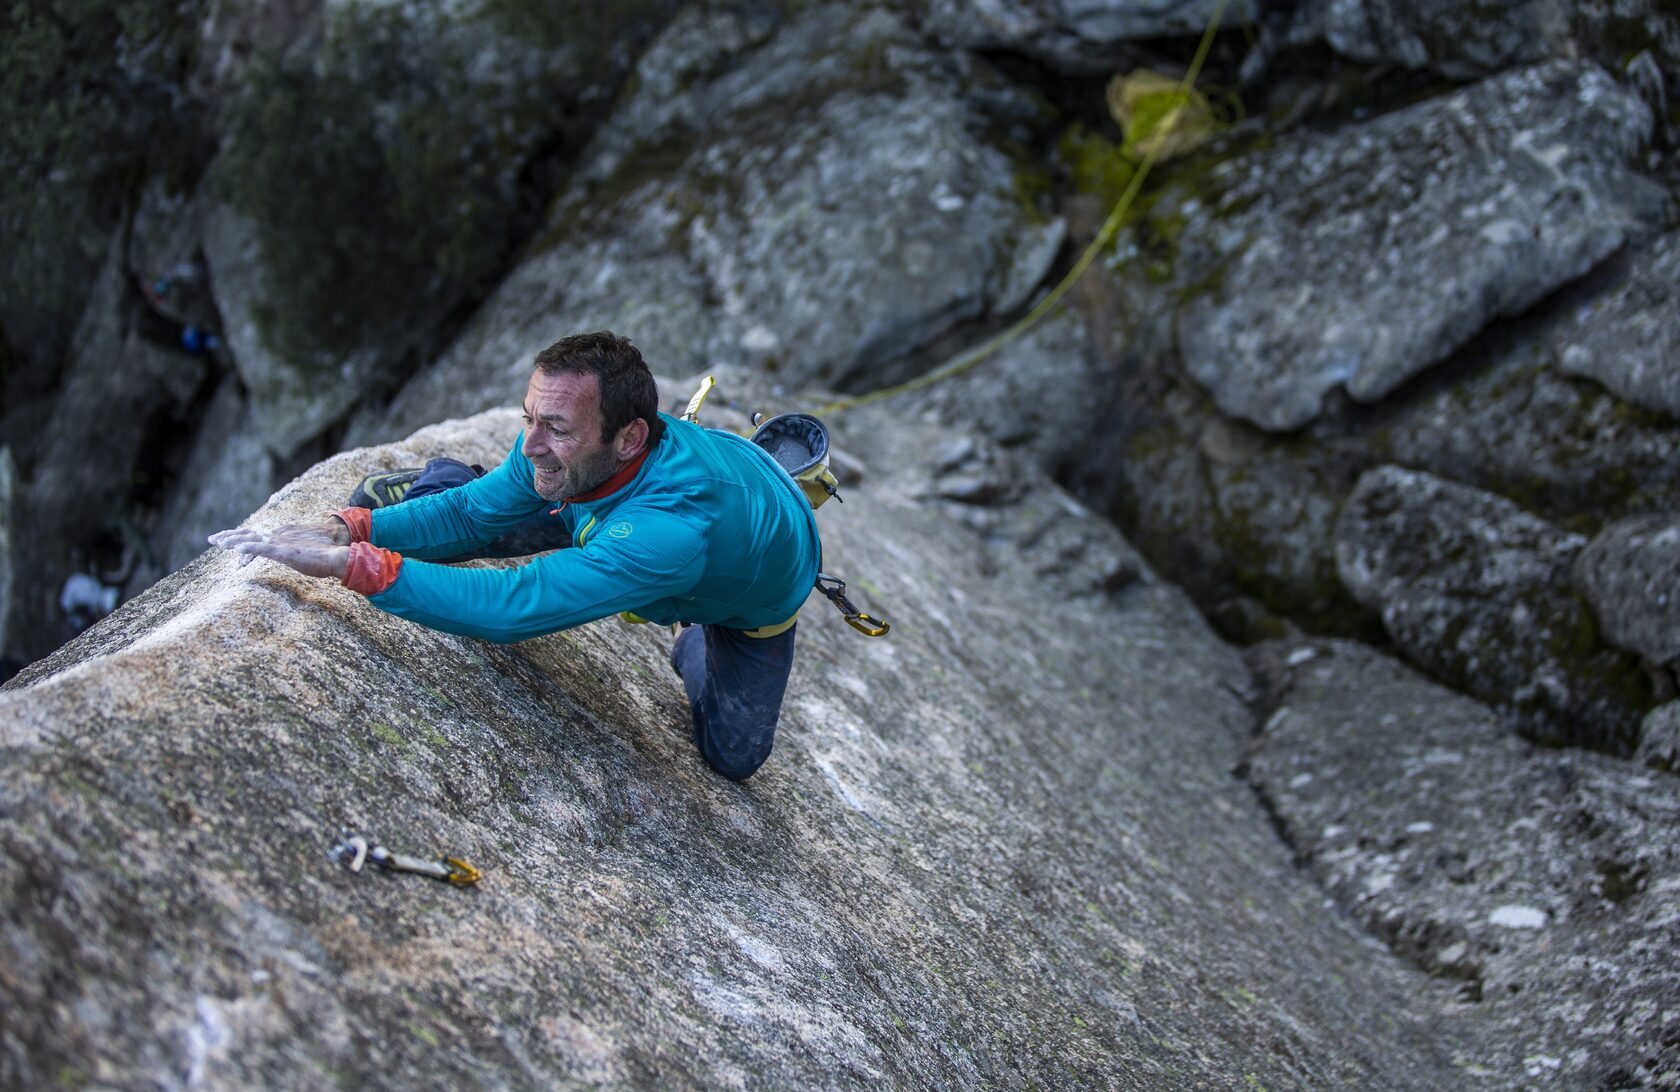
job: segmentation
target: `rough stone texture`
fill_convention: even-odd
[[[1266,721],[1247,771],[1298,856],[1344,909],[1429,973],[1456,984],[1467,1006],[1498,1029],[1492,1053],[1477,1061],[1494,1069],[1522,1067],[1529,1088],[1665,1088],[1680,1080],[1680,965],[1671,957],[1680,944],[1680,780],[1602,756],[1538,749],[1508,734],[1493,710],[1440,688],[1368,648],[1349,642],[1313,641],[1259,645],[1249,657],[1269,694]],[[1480,1073],[1467,1066],[1467,1085],[1479,1086]]]
[[[1557,347],[1560,364],[1566,372],[1595,379],[1626,400],[1680,418],[1680,324],[1674,320],[1674,286],[1680,282],[1680,231],[1671,231],[1638,252],[1626,269],[1625,279],[1576,312],[1573,324],[1560,334]]]
[[[757,367],[787,383],[884,381],[893,377],[890,365],[957,323],[1019,306],[1052,261],[1061,226],[1032,224],[1014,193],[1010,161],[974,136],[980,121],[964,98],[957,62],[929,52],[896,14],[838,5],[807,8],[782,23],[727,10],[686,12],[644,55],[634,86],[580,166],[577,182],[557,205],[548,228],[438,362],[406,386],[388,411],[362,414],[351,434],[359,442],[398,435],[418,425],[498,405],[515,376],[522,383],[532,355],[564,332],[603,327],[630,332],[656,369],[690,373],[718,363]]]
[[[168,578],[0,692],[0,1013],[0,1082],[298,1087],[337,1083],[439,1087],[573,1083],[1115,1087],[1462,1086],[1462,1066],[1488,1066],[1498,1087],[1525,1083],[1519,1066],[1480,1043],[1474,1013],[1436,1020],[1416,977],[1322,906],[1231,769],[1246,738],[1245,670],[1174,590],[1143,573],[1119,592],[1062,599],[1016,564],[989,578],[975,564],[984,541],[915,491],[957,435],[863,410],[836,421],[837,445],[867,455],[867,477],[821,516],[829,562],[898,624],[889,639],[867,642],[813,605],[771,763],[744,787],[715,778],[694,755],[663,631],[614,621],[501,647],[426,631],[380,613],[338,586],[210,555]],[[493,460],[519,425],[507,409],[330,460],[280,492],[252,521],[267,526],[331,508],[366,471],[442,453]],[[458,892],[415,877],[349,876],[321,852],[344,822],[364,827],[396,849],[463,854],[487,871],[480,888]],[[1111,527],[1064,505],[1058,529],[1125,551]],[[1054,486],[1036,479],[1028,495],[1056,506]]]
[[[958,48],[1020,52],[1077,75],[1110,75],[1125,58],[1124,44],[1133,40],[1200,35],[1221,5],[1217,0],[1033,0],[979,0],[970,4],[951,0],[931,0],[924,23],[942,42]],[[1222,28],[1229,30],[1253,19],[1256,4],[1251,0],[1227,0],[1222,6]]]
[[[1420,472],[1387,465],[1364,474],[1336,520],[1335,552],[1340,578],[1356,599],[1381,613],[1384,629],[1406,657],[1450,684],[1509,713],[1520,732],[1539,741],[1578,744],[1625,755],[1634,750],[1640,717],[1654,704],[1650,682],[1635,658],[1602,645],[1589,607],[1572,588],[1572,569],[1586,541],[1532,516],[1508,500]]]
[[[1175,277],[1192,297],[1179,314],[1179,339],[1186,366],[1225,412],[1273,430],[1295,430],[1318,416],[1325,394],[1341,387],[1358,402],[1375,401],[1446,356],[1497,317],[1515,315],[1618,249],[1644,218],[1660,214],[1660,191],[1627,168],[1651,128],[1649,109],[1597,68],[1560,62],[1519,70],[1359,125],[1291,137],[1274,147],[1219,164],[1157,215],[1185,223]]]
[[[1680,702],[1668,702],[1649,713],[1642,724],[1640,742],[1636,755],[1638,760],[1653,768],[1680,775]]]
[[[1655,664],[1667,664],[1680,657],[1680,516],[1669,514],[1626,518],[1613,523],[1593,539],[1582,552],[1575,566],[1576,583],[1591,605],[1604,635],[1609,642],[1636,652]]]
[[[1368,64],[1388,63],[1433,70],[1463,80],[1491,74],[1503,69],[1570,55],[1570,15],[1574,5],[1566,0],[1504,0],[1498,3],[1465,3],[1461,0],[1312,0],[1295,6],[1286,37],[1293,46],[1321,40],[1348,58]]]

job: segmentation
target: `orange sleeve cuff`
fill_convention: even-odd
[[[349,559],[342,582],[345,587],[367,596],[379,594],[389,588],[398,577],[403,560],[401,555],[372,545],[364,540],[351,544]]]
[[[347,507],[335,513],[348,527],[352,543],[367,542],[371,539],[371,513],[369,509],[356,507]]]

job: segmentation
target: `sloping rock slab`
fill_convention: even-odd
[[[75,1083],[226,1087],[855,1086],[1115,1088],[1374,1085],[1453,1089],[1474,1023],[1435,1021],[1410,972],[1333,915],[1277,842],[1248,789],[1227,774],[1246,736],[1245,670],[1172,588],[1142,579],[1119,595],[1054,600],[1018,571],[982,577],[975,534],[907,493],[897,468],[925,468],[943,435],[866,412],[839,423],[837,444],[870,453],[870,475],[822,513],[828,558],[898,624],[888,639],[864,641],[817,604],[808,612],[775,756],[744,786],[717,779],[697,761],[662,630],[610,621],[506,647],[431,632],[379,613],[339,586],[209,555],[163,581],[0,693],[0,1085]],[[514,411],[501,411],[328,461],[283,490],[252,522],[265,526],[331,509],[367,470],[443,453],[490,462],[518,429]],[[349,875],[322,856],[342,823],[366,828],[395,849],[463,854],[487,872],[479,887],[459,891],[414,876]],[[1088,516],[1085,535],[1118,537]]]
[[[1218,288],[1194,296],[1180,313],[1178,336],[1186,367],[1226,412],[1272,430],[1294,430],[1315,418],[1327,393],[1341,386],[1356,401],[1373,402],[1440,360],[1497,317],[1514,315],[1621,247],[1636,220],[1658,208],[1659,191],[1627,168],[1651,128],[1650,110],[1597,67],[1558,62],[1512,72],[1361,125],[1301,137],[1214,168],[1200,195],[1184,191],[1179,212],[1187,224],[1179,275],[1184,285],[1216,283]]]
[[[1649,680],[1635,658],[1601,644],[1589,605],[1573,590],[1573,566],[1587,541],[1527,513],[1511,501],[1420,472],[1385,465],[1363,475],[1337,518],[1335,547],[1338,572],[1355,599],[1380,612],[1385,629],[1407,658],[1459,689],[1510,713],[1518,730],[1537,741],[1583,745],[1626,756],[1635,746],[1640,718],[1654,704]]]
[[[1674,288],[1680,281],[1680,231],[1670,231],[1639,251],[1631,260],[1623,280],[1577,314],[1572,327],[1558,337],[1558,360],[1565,371],[1597,380],[1628,401],[1680,418],[1680,318],[1675,317]]]
[[[1499,1029],[1486,1067],[1523,1067],[1532,1088],[1663,1088],[1680,1079],[1680,1042],[1673,1016],[1680,1004],[1680,909],[1680,780],[1602,756],[1537,749],[1507,733],[1494,711],[1430,683],[1392,660],[1352,642],[1279,642],[1256,647],[1249,656],[1270,692],[1270,711],[1249,774],[1274,811],[1286,837],[1335,899],[1388,943],[1432,973],[1460,984],[1461,995]]]
[[[777,27],[729,11],[685,13],[643,56],[634,87],[579,167],[580,179],[557,205],[546,230],[440,360],[406,387],[387,411],[363,417],[352,434],[360,441],[389,438],[421,425],[499,405],[513,379],[522,385],[533,355],[566,331],[607,327],[633,337],[653,367],[684,374],[722,363],[757,367],[791,385],[889,379],[885,367],[959,322],[1018,307],[1054,258],[1061,225],[1033,225],[1016,197],[1009,159],[974,136],[982,127],[951,60],[932,53],[896,14],[839,5],[810,7]]]

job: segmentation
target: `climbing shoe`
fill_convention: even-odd
[[[390,506],[401,502],[423,472],[422,468],[408,468],[372,474],[364,478],[349,498],[349,506],[372,509]]]

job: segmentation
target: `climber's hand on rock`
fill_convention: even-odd
[[[344,521],[334,516],[317,522],[286,524],[268,533],[269,541],[305,545],[330,545],[349,546],[351,541],[350,531]]]
[[[213,545],[243,555],[241,565],[254,557],[264,557],[278,562],[306,575],[342,579],[348,564],[349,548],[322,538],[322,534],[331,535],[332,531],[311,525],[289,525],[272,532],[244,529],[227,530],[211,535],[208,539]],[[315,527],[315,533],[299,533],[297,529]]]

